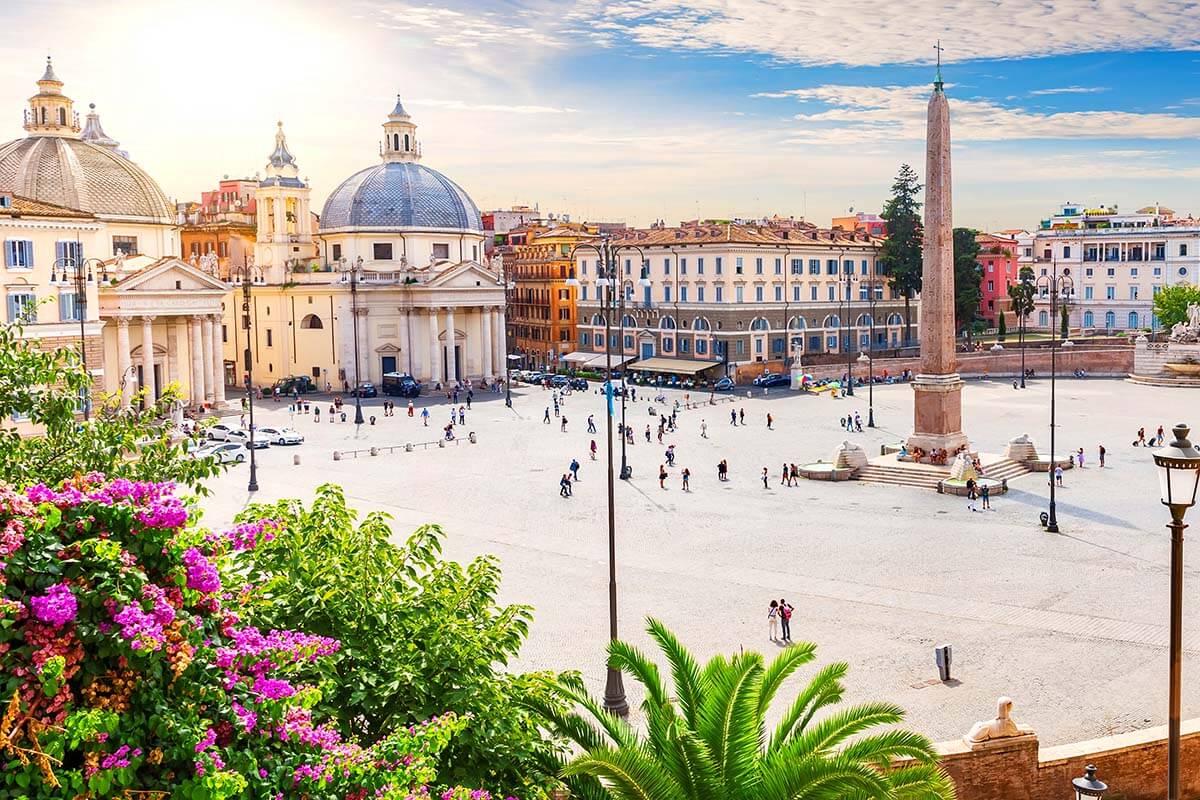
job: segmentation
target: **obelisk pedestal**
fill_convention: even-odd
[[[926,188],[920,317],[921,367],[914,381],[914,431],[907,443],[910,451],[917,447],[926,452],[939,448],[951,455],[969,440],[962,430],[961,405],[962,381],[956,370],[955,345],[954,278],[949,103],[944,94],[940,69],[928,107],[927,130]]]

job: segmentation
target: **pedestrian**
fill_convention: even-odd
[[[707,426],[706,422],[702,418],[701,425],[701,434],[702,438],[707,438]]]
[[[764,489],[769,489],[769,473],[768,469],[765,465],[762,469],[761,477]]]
[[[768,430],[773,430],[773,419],[772,414],[768,412],[766,418],[767,426]]]
[[[567,473],[564,473],[560,480],[560,496],[566,498],[570,497],[571,493],[570,479]]]
[[[863,431],[862,427],[861,418],[858,411],[854,411],[854,421],[855,431],[860,433]]]
[[[731,425],[737,425],[737,415],[736,411],[731,409]]]
[[[412,418],[414,415],[414,410],[415,410],[413,401],[410,399],[407,405],[407,412],[409,417]]]
[[[740,424],[744,426],[745,425],[744,416],[744,408],[743,408],[739,410],[739,420]]]
[[[577,459],[573,458],[569,465],[569,469],[573,477],[573,480],[578,481],[579,479],[578,472],[580,465]]]
[[[718,477],[719,481],[723,482],[727,480],[727,469],[728,471],[727,463],[723,458],[718,464]]]
[[[799,472],[798,467],[795,463],[791,463],[790,474],[789,486],[798,485],[799,476]]]
[[[659,479],[660,484],[660,488],[665,490],[667,488],[665,485],[665,481],[668,476],[664,465],[660,464]]]
[[[990,509],[990,488],[988,484],[985,483],[981,485],[980,490],[981,505],[982,509]]]
[[[319,423],[320,419],[320,411],[319,406],[314,407],[313,413],[315,422]]]
[[[423,422],[423,426],[428,427],[430,415],[428,407],[422,409],[421,415]]]
[[[567,428],[568,421],[564,414],[561,419],[560,432],[566,432]]]
[[[775,600],[771,600],[768,612],[768,617],[769,637],[771,641],[777,641],[778,619],[778,602]]]
[[[595,424],[594,415],[589,415],[588,417],[587,432],[593,434],[597,432],[596,426]]]
[[[1063,470],[1060,465],[1056,465],[1054,469],[1054,479],[1057,486],[1062,487],[1063,485]]]
[[[645,430],[645,441],[650,444],[651,441],[651,426],[647,423]]]
[[[460,425],[465,425],[465,410],[463,406],[460,406],[458,410],[458,421]]]
[[[1078,466],[1080,469],[1084,468],[1085,455],[1082,447],[1078,449],[1076,456],[1077,456],[1077,460]]]
[[[596,440],[592,439],[589,447],[591,460],[595,461],[597,457],[597,447]]]
[[[1160,445],[1162,443],[1164,436],[1164,429],[1162,425],[1159,425],[1157,429],[1156,436],[1157,441]]]
[[[671,445],[667,448],[665,456],[667,460],[668,465],[675,466],[675,445]]]
[[[1101,444],[1098,448],[1099,465],[1101,469],[1105,467],[1106,448]]]
[[[972,478],[968,478],[966,484],[968,501],[968,509],[973,512],[977,511],[975,505],[977,493],[976,492],[976,481]]]
[[[793,608],[786,600],[781,598],[779,602],[779,615],[781,623],[782,635],[783,642],[791,642],[790,627],[790,620],[793,612]]]
[[[546,407],[544,415],[544,421],[543,419],[544,424],[550,424],[550,411],[549,407]]]
[[[790,472],[788,464],[785,462],[782,467],[781,476],[781,480],[780,485],[786,485]]]
[[[556,418],[560,416],[560,410],[558,402],[556,398],[553,404],[554,415]]]
[[[467,396],[467,400],[466,405],[467,409],[470,409],[473,398],[473,389],[468,389]]]
[[[682,471],[682,489],[686,492],[690,492],[690,470],[685,467]]]
[[[657,434],[658,443],[662,445],[664,433],[664,426],[660,425]]]

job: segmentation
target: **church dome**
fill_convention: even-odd
[[[170,224],[174,215],[171,203],[157,183],[142,169],[110,148],[77,139],[52,136],[32,136],[0,145],[0,188],[38,201],[90,212],[102,217],[122,218],[132,221]]]
[[[320,220],[321,230],[326,231],[348,228],[430,228],[482,231],[480,211],[464,190],[441,173],[413,161],[391,161],[361,170],[350,177],[334,190],[325,203]]]

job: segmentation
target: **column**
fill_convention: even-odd
[[[148,408],[154,404],[157,398],[156,383],[154,374],[153,323],[155,316],[142,316],[142,388],[145,389],[144,405]]]
[[[454,346],[455,342],[454,306],[446,306],[446,380],[447,384],[451,384],[456,380],[457,374],[457,366]]]
[[[410,311],[401,307],[398,322],[398,339],[401,352],[397,360],[397,371],[413,373],[412,362],[411,344],[408,327],[410,322]]]
[[[285,199],[279,196],[274,203],[276,241],[287,241],[287,231],[285,213]]]
[[[430,357],[430,382],[435,383],[442,380],[440,347],[437,308],[429,308],[429,317]]]
[[[167,347],[166,381],[170,384],[178,384],[180,378],[179,374],[178,319],[174,317],[168,317],[166,321]]]
[[[376,358],[374,339],[369,321],[369,309],[361,306],[358,310],[360,330],[363,332],[365,341],[360,352],[361,360],[358,369],[362,372],[360,382],[376,382],[372,376]]]
[[[493,330],[491,317],[492,309],[485,307],[479,310],[479,327],[481,334],[481,370],[484,378],[489,380],[494,377],[494,351]]]
[[[121,393],[120,403],[122,408],[128,408],[130,403],[128,383],[131,373],[131,358],[129,332],[129,319],[125,317],[117,317],[117,352],[119,373],[117,377],[118,389]]]
[[[201,338],[200,320],[198,316],[192,316],[186,320],[188,335],[188,352],[191,366],[189,380],[189,401],[192,406],[201,406],[204,400],[203,391],[203,366],[201,348]]]
[[[505,318],[502,308],[494,308],[491,313],[492,324],[493,328],[495,371],[507,381],[507,344]]]
[[[202,340],[200,349],[202,354],[202,375],[201,382],[204,388],[204,397],[206,402],[212,403],[215,399],[215,390],[212,382],[213,370],[213,320],[211,315],[200,315],[200,322],[202,333]]]
[[[214,402],[221,405],[226,401],[223,350],[223,344],[221,332],[221,324],[222,318],[220,314],[214,314],[211,318],[213,326],[213,346],[212,359],[213,363],[212,374]]]

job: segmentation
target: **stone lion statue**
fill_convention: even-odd
[[[985,741],[1022,735],[1022,732],[1017,725],[1010,717],[1013,703],[1010,697],[1003,696],[998,698],[996,719],[988,721],[980,721],[975,724],[964,738],[969,743],[980,743]]]

